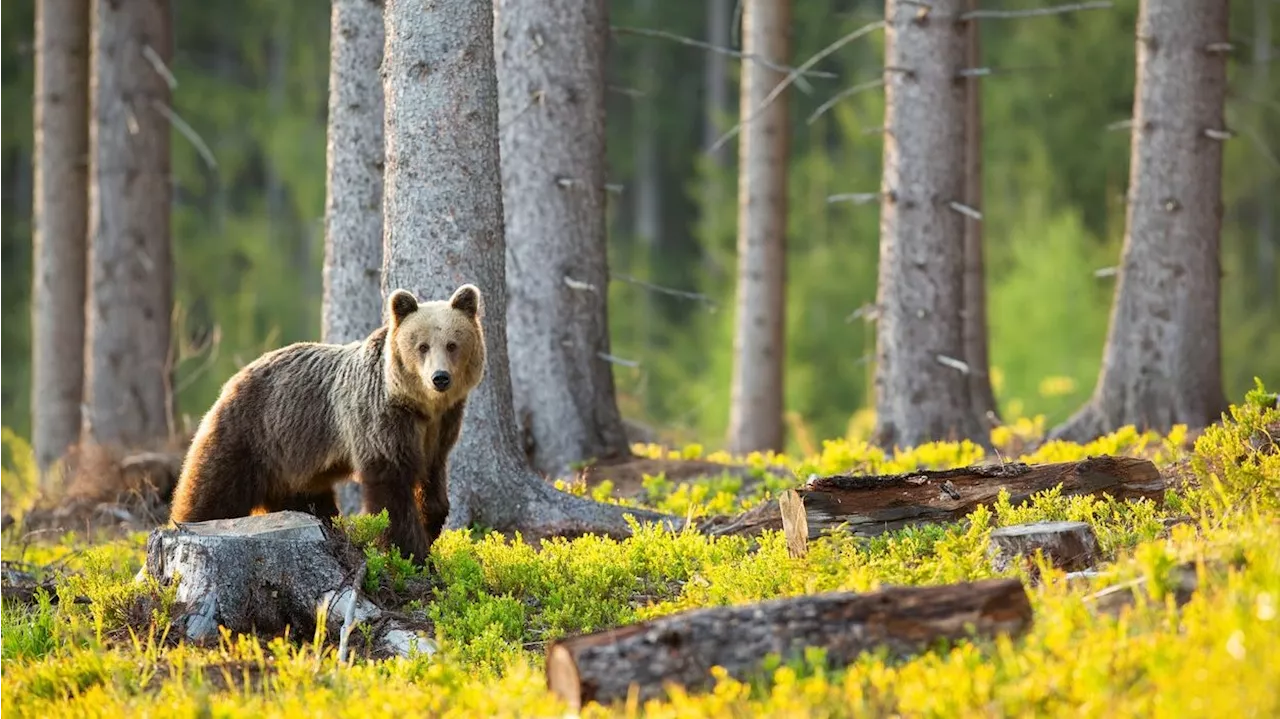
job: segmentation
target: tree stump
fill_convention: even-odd
[[[1039,549],[1054,568],[1070,572],[1082,571],[1094,565],[1100,552],[1100,547],[1091,526],[1086,522],[1064,521],[1049,521],[1007,526],[992,531],[988,547],[988,554],[996,571],[1005,572],[1021,557],[1031,558]]]
[[[410,620],[386,612],[362,595],[360,588],[365,574],[362,558],[343,536],[313,515],[290,510],[248,517],[192,523],[154,530],[148,538],[146,563],[142,572],[165,582],[177,582],[177,600],[184,610],[175,623],[190,641],[200,643],[217,638],[219,625],[238,633],[274,634],[290,626],[290,634],[310,637],[323,613],[327,636],[338,630],[344,642],[355,623],[371,624],[374,656],[407,656],[416,651],[434,654],[434,641],[419,635]]]
[[[690,611],[624,627],[554,641],[548,645],[546,663],[548,687],[576,711],[589,700],[605,704],[627,696],[632,684],[637,688],[640,701],[661,696],[665,685],[672,682],[693,691],[712,685],[711,666],[721,666],[734,678],[744,679],[757,672],[766,654],[777,653],[785,662],[801,657],[806,647],[825,647],[828,662],[835,667],[848,665],[862,652],[885,646],[894,657],[911,654],[940,639],[955,640],[975,635],[1018,634],[1030,626],[1033,611],[1021,583],[1010,578],[932,587],[896,587],[863,594],[843,592],[792,597],[744,606],[715,607]]]

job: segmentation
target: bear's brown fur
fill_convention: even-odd
[[[387,298],[385,324],[364,340],[346,344],[298,343],[267,353],[232,376],[200,424],[188,451],[174,496],[170,517],[179,523],[246,516],[256,510],[275,511],[293,509],[333,518],[338,512],[332,485],[354,472],[362,486],[365,512],[389,511],[389,541],[421,563],[441,530],[449,509],[445,463],[460,434],[466,398],[483,377],[486,344],[481,325],[483,302],[478,288],[469,284],[459,287],[448,301],[419,302],[409,291],[397,290]]]

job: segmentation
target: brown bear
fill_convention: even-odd
[[[171,507],[171,519],[180,523],[246,516],[256,511],[300,510],[329,519],[339,514],[332,485],[354,473],[363,488],[363,510],[375,514],[386,508],[390,522],[388,540],[423,564],[449,513],[445,463],[460,434],[466,398],[482,379],[486,354],[482,325],[483,300],[476,286],[464,283],[447,301],[419,302],[410,291],[396,290],[387,298],[384,324],[365,339],[344,345],[301,342],[267,353],[233,375],[201,422],[187,454]]]

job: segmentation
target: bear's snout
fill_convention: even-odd
[[[431,381],[435,388],[439,391],[443,391],[447,390],[451,383],[451,376],[447,371],[439,370],[432,374]]]

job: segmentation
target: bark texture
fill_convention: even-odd
[[[515,408],[535,469],[556,476],[568,473],[575,461],[629,455],[629,446],[616,399],[610,356],[607,310],[608,277],[605,182],[605,62],[608,25],[606,0],[497,0],[495,8],[501,161],[507,248],[508,337]]]
[[[435,643],[420,634],[407,621],[385,612],[359,591],[365,577],[359,552],[316,517],[301,512],[287,511],[240,518],[184,524],[176,529],[155,529],[148,538],[146,563],[142,572],[166,583],[176,582],[176,596],[184,611],[175,622],[187,640],[199,643],[218,640],[220,625],[233,632],[271,635],[288,627],[294,636],[312,637],[323,608],[327,636],[340,636],[340,654],[357,622],[370,625],[371,653],[375,656],[409,656],[413,650],[435,653]]]
[[[750,680],[768,653],[778,653],[784,663],[800,659],[807,647],[823,647],[829,668],[838,669],[855,661],[863,652],[884,649],[895,659],[925,650],[933,641],[1022,634],[1033,622],[1031,605],[1024,589],[1017,580],[999,579],[952,585],[890,588],[863,594],[843,592],[799,596],[740,606],[716,607],[684,612],[647,622],[556,641],[548,646],[546,669],[549,689],[577,710],[591,700],[606,705],[626,697],[634,684],[640,701],[664,697],[667,682],[691,691],[709,689],[715,682],[709,668],[720,665],[735,679]]]
[[[1029,567],[1034,568],[1031,559],[1039,550],[1053,567],[1069,572],[1086,570],[1097,562],[1101,551],[1097,538],[1090,524],[1078,521],[1051,521],[1002,527],[992,531],[989,539],[988,554],[996,571],[1004,572],[1018,561],[1024,561]]]
[[[89,85],[89,4],[81,0],[46,0],[36,4],[36,54],[34,112],[34,171],[32,340],[33,358],[33,447],[39,470],[45,471],[77,441],[81,427],[81,404],[83,400],[88,203],[87,192]]]
[[[998,419],[997,406],[990,379],[989,356],[989,338],[986,307],[984,221],[967,216],[963,219],[964,227],[963,313],[964,361],[969,366],[968,385],[972,410],[981,425],[996,425]],[[983,203],[982,78],[971,73],[965,79],[965,154],[964,205],[982,213]],[[975,19],[964,23],[966,43],[965,69],[982,68],[980,33],[981,22]],[[979,10],[979,0],[966,0],[966,12]]]
[[[1212,135],[1225,132],[1226,52],[1220,47],[1228,41],[1228,3],[1187,0],[1143,1],[1137,25],[1138,76],[1132,135],[1126,231],[1118,284],[1100,376],[1091,401],[1050,434],[1055,438],[1084,441],[1130,424],[1163,432],[1182,422],[1195,429],[1214,422],[1227,407],[1222,381],[1219,314],[1220,302],[1220,232],[1223,209],[1221,193],[1223,139]]]
[[[323,268],[322,341],[341,344],[363,339],[381,324],[382,196],[384,155],[383,132],[383,88],[379,74],[384,42],[382,0],[334,0],[331,11],[330,57],[325,220],[325,254]],[[349,478],[336,487],[339,506],[345,515],[359,512],[362,499],[361,486]]]
[[[1148,460],[1128,457],[1104,456],[1073,462],[1036,465],[1017,463],[921,471],[887,476],[837,475],[812,480],[796,491],[803,503],[808,539],[816,539],[826,531],[842,527],[854,535],[871,536],[913,525],[958,521],[982,504],[993,504],[1001,491],[1007,491],[1014,505],[1028,501],[1034,494],[1058,487],[1063,495],[1106,494],[1122,499],[1148,498],[1159,502],[1167,486],[1157,467]],[[781,515],[778,502],[772,501],[735,517],[716,517],[700,525],[707,534],[755,535],[766,529],[785,531],[787,523]]]
[[[623,513],[645,520],[661,519],[661,515],[600,504],[555,490],[532,470],[517,440],[507,348],[504,220],[499,162],[498,105],[493,38],[494,17],[491,4],[478,0],[461,0],[424,7],[408,0],[390,0],[386,6],[384,77],[386,151],[383,289],[406,288],[424,299],[445,299],[463,282],[475,283],[484,295],[483,325],[487,349],[486,377],[468,399],[462,434],[449,462],[450,528],[464,527],[473,522],[502,531],[520,530],[527,539],[594,532],[620,536],[631,534]]]
[[[323,278],[322,341],[341,344],[364,338],[381,324],[382,206],[383,159],[383,89],[379,74],[384,42],[382,4],[381,0],[334,0],[331,15],[331,55],[329,81],[325,223],[325,251]]]
[[[95,0],[92,4],[89,249],[84,437],[100,444],[139,445],[166,439],[171,431],[171,364],[172,261],[170,243],[170,126],[166,116],[171,104],[171,91],[165,75],[172,56],[171,4],[165,0],[136,0],[124,3]]]
[[[728,441],[730,451],[738,453],[784,449],[784,389],[787,198],[788,120],[787,92],[783,93],[741,129],[739,144],[739,166],[737,241],[738,262],[734,351]],[[779,66],[789,62],[790,0],[745,0],[743,14],[744,53],[760,56]],[[783,79],[785,74],[756,62],[743,62],[740,111],[743,118],[750,116]]]
[[[965,61],[965,35],[959,18],[966,0],[947,0],[932,3],[927,14],[915,3],[890,0],[886,7],[886,103],[881,214],[876,365],[876,442],[884,447],[909,446],[935,440],[986,439],[972,409],[967,374],[952,365],[965,357],[963,310],[964,216],[950,205],[963,200],[965,193],[965,150],[964,115],[964,85],[955,78]]]

